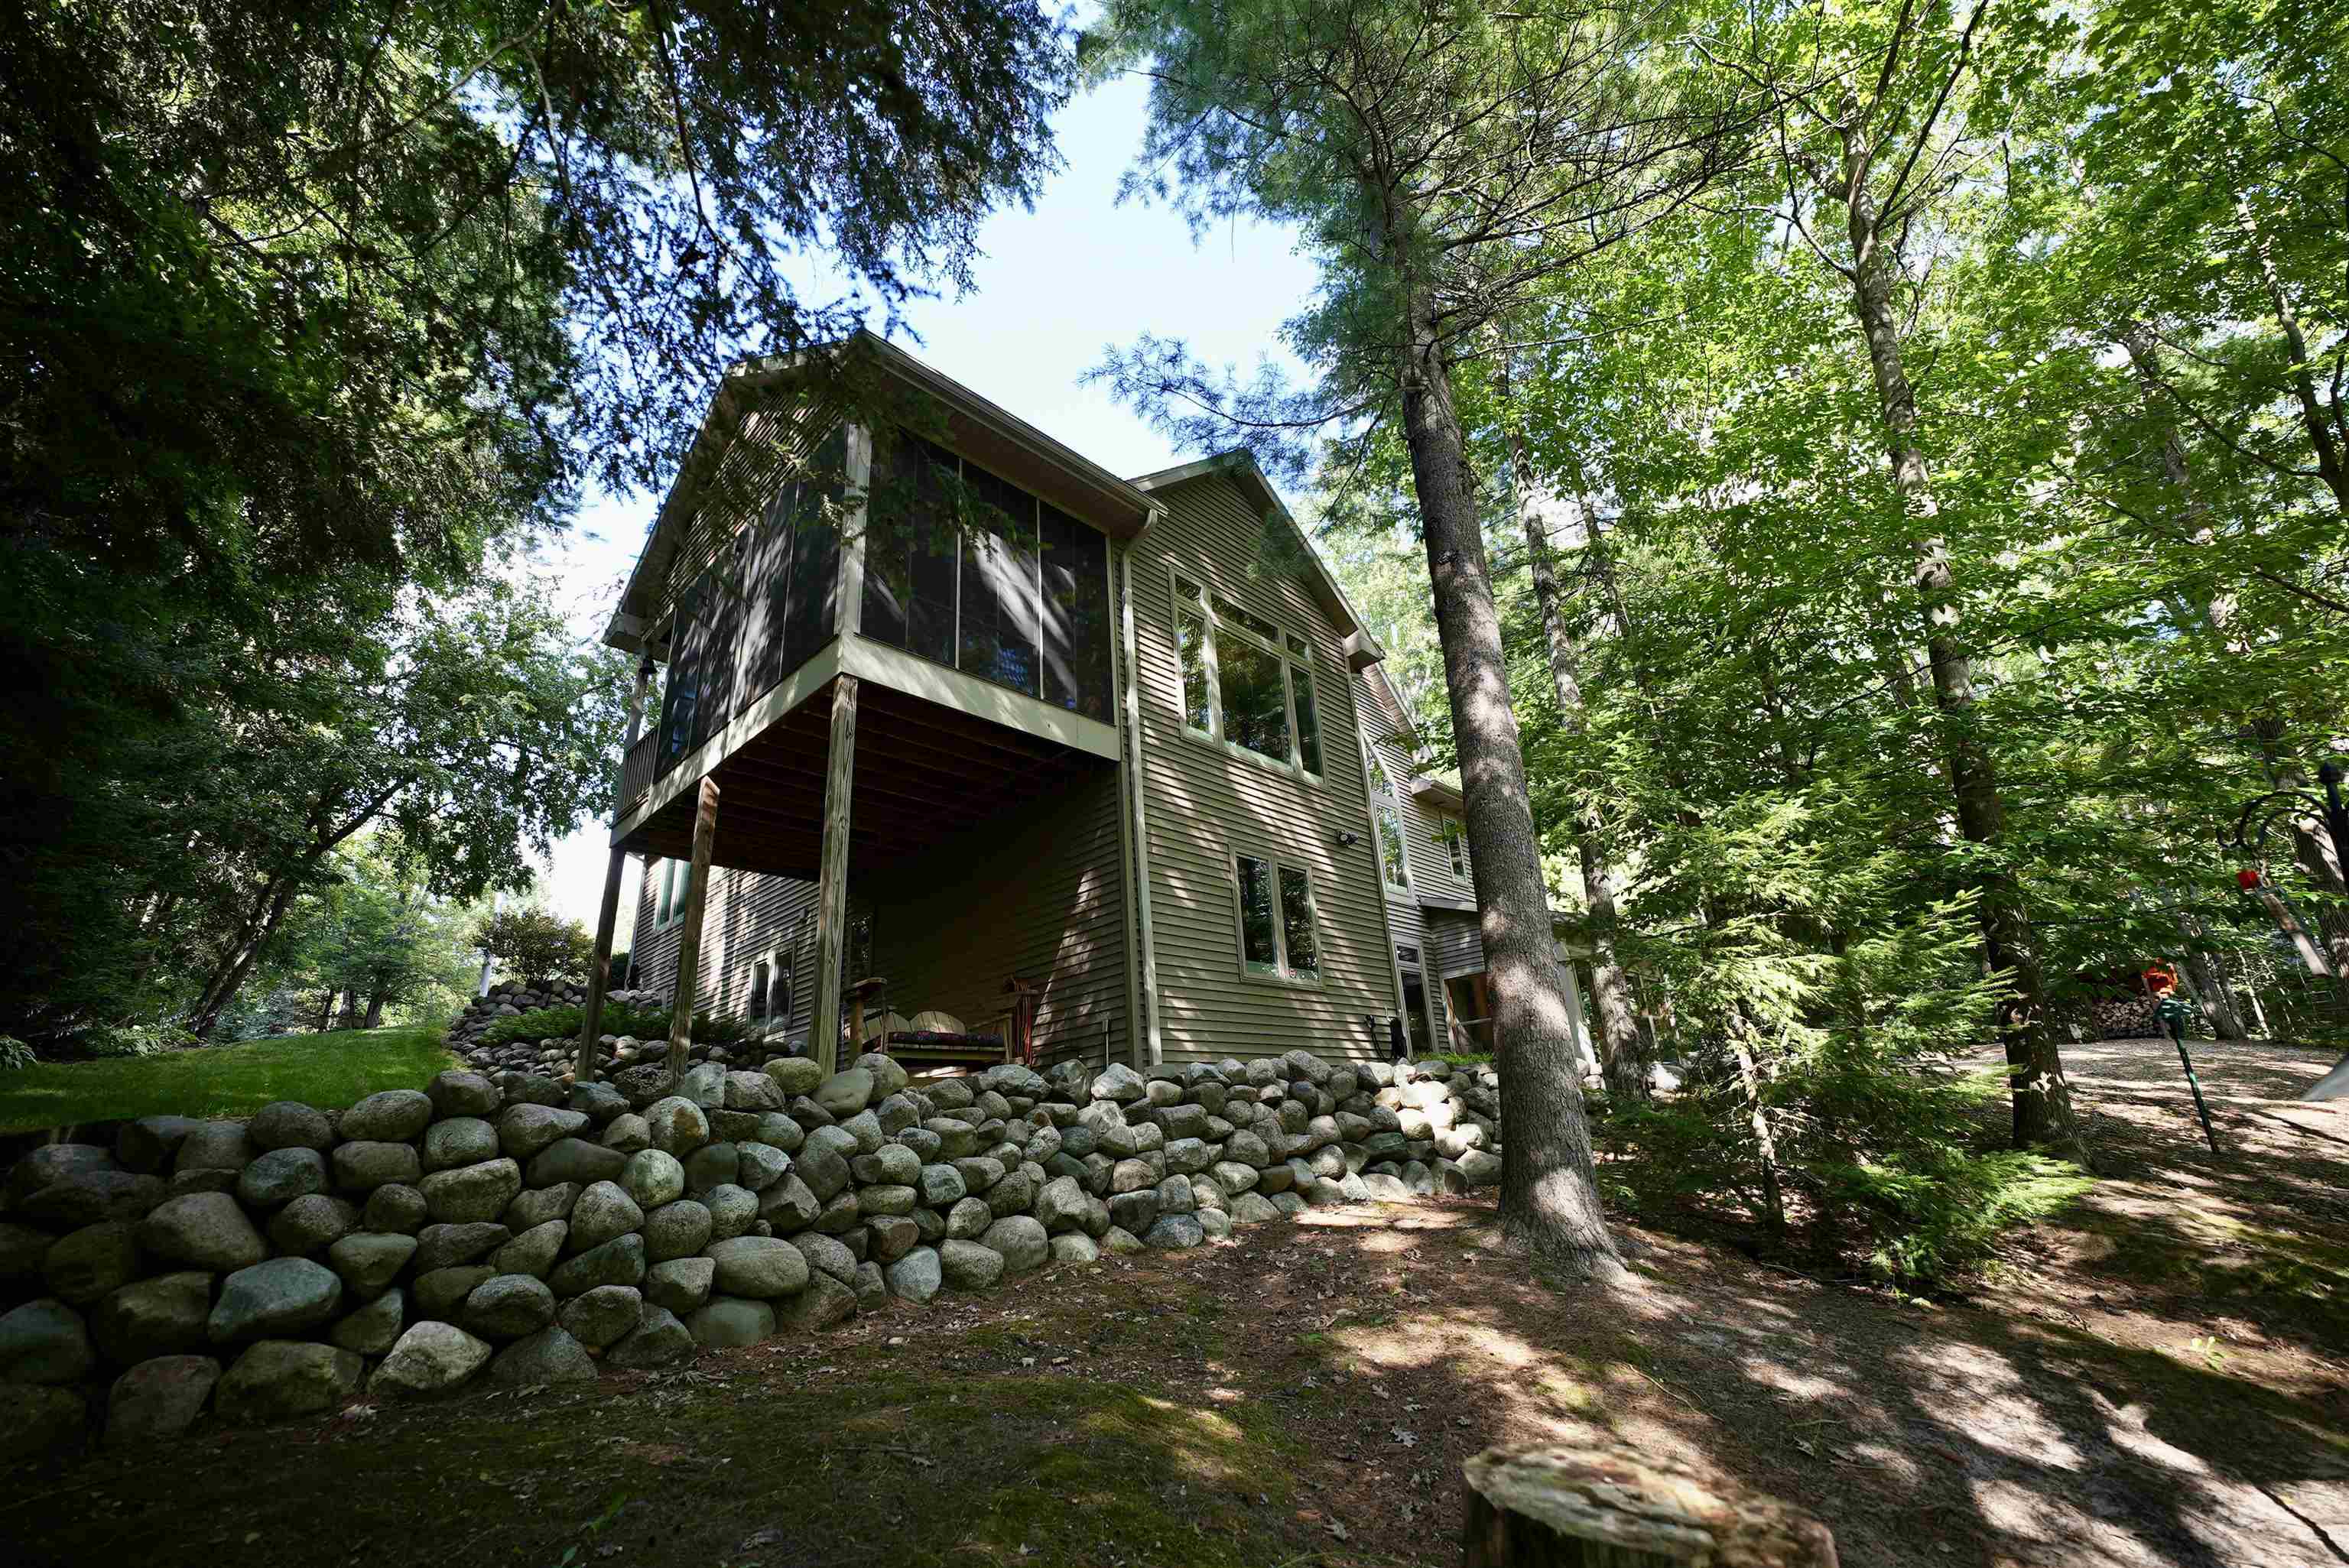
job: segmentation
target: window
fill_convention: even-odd
[[[1173,576],[1173,630],[1182,686],[1184,725],[1187,732],[1316,780],[1322,775],[1323,751],[1310,645],[1304,637],[1284,632],[1268,621],[1177,573]]]
[[[902,431],[884,436],[870,495],[862,634],[1104,723],[1110,718],[1111,612],[1106,542],[1098,531],[945,449]]]
[[[1399,809],[1391,779],[1375,748],[1365,743],[1364,754],[1371,794],[1371,804],[1378,836],[1382,878],[1389,890],[1409,892],[1407,857]]]
[[[1317,911],[1309,874],[1301,869],[1243,852],[1234,857],[1238,896],[1239,946],[1243,970],[1247,974],[1298,982],[1319,983],[1321,970]]]
[[[675,923],[682,915],[690,872],[690,861],[665,859],[655,863],[651,875],[654,879],[655,893],[655,929],[662,929]]]
[[[753,1020],[763,1019],[769,1015],[769,995],[771,970],[769,961],[761,960],[754,964],[746,1010],[747,1016]]]
[[[1458,819],[1446,817],[1440,820],[1439,837],[1447,851],[1454,876],[1464,881],[1473,880],[1464,822]]]

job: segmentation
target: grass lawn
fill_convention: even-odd
[[[296,1100],[328,1109],[345,1108],[371,1092],[392,1088],[421,1088],[432,1076],[457,1064],[442,1047],[440,1028],[419,1026],[292,1036],[143,1057],[36,1066],[0,1076],[0,1134],[159,1114],[239,1117],[276,1100]]]

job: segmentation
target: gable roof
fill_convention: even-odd
[[[1137,490],[1151,495],[1204,478],[1223,477],[1232,483],[1263,513],[1276,516],[1288,528],[1310,570],[1304,574],[1307,587],[1344,635],[1349,668],[1358,672],[1379,663],[1386,654],[1350,603],[1343,591],[1250,452],[1242,448],[1133,479],[1129,482]]]
[[[944,415],[946,440],[967,457],[1122,541],[1138,536],[1164,509],[1146,492],[877,335],[861,330],[840,342],[742,365],[725,377],[658,511],[605,634],[605,643],[633,652],[640,646],[660,583],[696,511],[703,486],[750,395],[812,378],[828,366],[876,375],[889,390],[926,401]]]

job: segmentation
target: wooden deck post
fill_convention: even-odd
[[[1463,1568],[1838,1568],[1833,1536],[1825,1524],[1785,1503],[1659,1457],[1642,1457],[1626,1448],[1602,1446],[1493,1448],[1467,1461]]]
[[[832,712],[816,903],[815,996],[809,1039],[810,1054],[827,1076],[836,1070],[843,1001],[843,960],[848,915],[846,885],[859,678],[844,673],[835,678]]]
[[[708,886],[716,829],[719,789],[712,777],[700,779],[687,896],[678,946],[678,961],[667,1054],[669,1083],[673,1088],[682,1078],[688,1062],[690,1029],[698,987],[698,969]]]
[[[574,1082],[579,1084],[594,1082],[597,1076],[597,1044],[608,990],[618,903],[628,852],[616,847],[610,851],[607,875],[602,896],[581,1034],[574,1067]]]

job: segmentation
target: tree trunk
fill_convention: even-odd
[[[1464,1465],[1466,1511],[1461,1560],[1464,1568],[1838,1568],[1832,1532],[1823,1523],[1786,1503],[1668,1459],[1617,1444],[1487,1449]]]
[[[1783,1234],[1786,1224],[1775,1140],[1762,1099],[1760,1076],[1751,1045],[1753,1028],[1742,1004],[1732,1007],[1729,1032],[1750,1132],[1754,1140],[1764,1198],[1765,1227],[1773,1236]]]
[[[1914,394],[1907,378],[1892,296],[1892,277],[1861,148],[1847,141],[1845,181],[1837,195],[1846,207],[1853,255],[1854,303],[1877,387],[1892,477],[1911,532],[1915,590],[1924,619],[1927,652],[1960,830],[1969,842],[1995,851],[2003,836],[2003,807],[1994,767],[1976,731],[1970,661],[1959,642],[1955,587],[1924,455],[1917,438]],[[2059,1051],[2046,1026],[2043,985],[2031,926],[2013,872],[1994,865],[1981,876],[1980,912],[1987,965],[2008,986],[1999,1009],[1999,1026],[2010,1068],[2013,1141],[2020,1148],[2048,1147],[2076,1156],[2083,1146]]]
[[[1650,1098],[1652,1068],[1639,1026],[1630,983],[1617,955],[1616,875],[1600,851],[1601,815],[1585,793],[1578,791],[1572,830],[1577,847],[1593,948],[1592,991],[1599,1028],[1601,1059],[1609,1094],[1633,1103]],[[1575,646],[1566,623],[1539,501],[1541,490],[1532,483],[1520,432],[1512,418],[1508,434],[1516,480],[1518,511],[1527,543],[1532,579],[1542,620],[1553,686],[1562,719],[1578,733],[1586,727],[1586,709],[1579,686]]]
[[[2250,242],[2264,289],[2276,315],[2292,372],[2292,393],[2300,407],[2304,429],[2314,455],[2320,477],[2335,498],[2336,510],[2349,516],[2349,468],[2344,468],[2340,440],[2316,390],[2303,331],[2296,311],[2276,269],[2266,239],[2259,230],[2247,201],[2238,198],[2237,221]]]
[[[208,980],[189,1021],[189,1031],[198,1038],[207,1038],[238,992],[270,936],[274,934],[300,887],[295,878],[288,874],[279,879],[265,896],[258,921],[249,921],[241,944]]]
[[[358,995],[356,989],[346,989],[343,995],[343,1005],[338,1026],[344,1029],[356,1029],[358,1026]]]
[[[1403,424],[1421,511],[1458,759],[1483,944],[1492,985],[1495,1051],[1505,1076],[1507,1121],[1500,1203],[1502,1224],[1511,1239],[1578,1274],[1612,1278],[1621,1268],[1599,1196],[1560,963],[1551,924],[1516,723],[1509,696],[1502,638],[1450,375],[1433,322],[1414,305],[1408,320],[1411,345],[1402,372]]]
[[[369,995],[360,1026],[365,1029],[374,1029],[380,1026],[386,1004],[383,993],[378,990]]]

